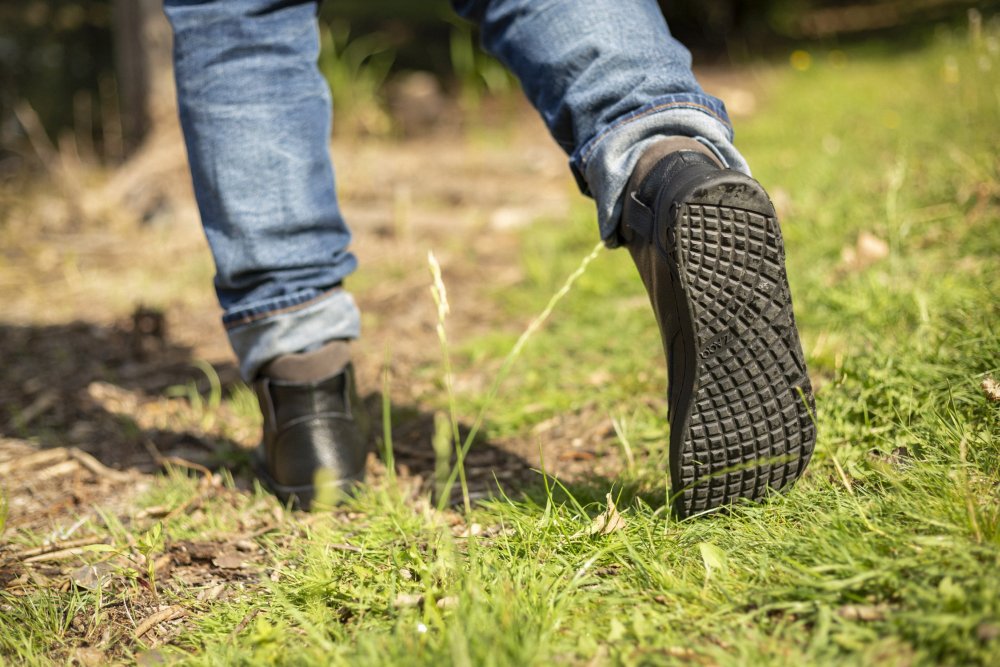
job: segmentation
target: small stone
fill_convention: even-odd
[[[980,642],[987,643],[1000,638],[1000,625],[993,623],[984,623],[979,624],[976,629],[976,634],[977,638]]]
[[[243,569],[246,565],[244,557],[236,554],[226,554],[217,557],[212,560],[213,564],[217,567],[223,569]]]
[[[889,609],[888,605],[881,604],[875,605],[845,605],[838,609],[837,615],[846,620],[868,622],[872,622],[885,620]]]
[[[483,526],[477,523],[472,523],[463,530],[456,536],[466,538],[482,534],[483,530]]]

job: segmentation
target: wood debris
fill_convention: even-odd
[[[144,619],[136,626],[135,637],[140,638],[156,626],[162,623],[178,619],[187,615],[187,610],[178,606],[170,606],[149,616]]]

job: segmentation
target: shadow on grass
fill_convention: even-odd
[[[439,464],[432,445],[436,429],[434,413],[407,406],[392,405],[390,413],[393,456],[397,474],[400,478],[418,482],[421,491],[435,493],[435,477]],[[525,458],[485,440],[481,430],[465,459],[465,469],[471,500],[478,500],[498,495],[499,488],[506,493],[519,493],[541,478]],[[383,395],[379,392],[372,392],[362,399],[373,424],[373,438],[375,450],[384,463],[385,446],[381,423]],[[456,506],[462,503],[461,489],[457,481],[450,492],[449,503]],[[470,424],[459,423],[460,440],[464,442],[471,430]],[[453,452],[447,460],[448,470],[458,462]]]
[[[195,366],[191,348],[170,342],[161,312],[140,309],[129,319],[104,327],[81,321],[45,326],[23,326],[0,323],[0,436],[28,440],[42,447],[78,447],[111,468],[148,470],[156,467],[149,442],[166,456],[193,449],[211,453],[236,449],[233,443],[189,428],[173,428],[171,414],[156,420],[149,399],[164,397],[169,387],[189,385],[204,393],[210,390],[208,377]],[[238,371],[231,363],[213,367],[225,395],[238,381]],[[163,428],[140,428],[139,422],[164,421]]]
[[[251,419],[257,408],[233,364],[222,364],[211,367],[219,383],[215,386],[207,367],[199,368],[191,348],[172,342],[161,312],[139,309],[132,317],[107,327],[81,321],[40,327],[0,323],[0,437],[29,442],[34,449],[77,447],[111,469],[153,472],[160,468],[156,456],[177,457],[214,470],[230,469],[242,487],[252,484],[247,438],[257,438]],[[433,446],[434,414],[408,406],[393,405],[391,415],[396,470],[401,479],[416,481],[422,490],[433,490],[436,462]],[[480,439],[468,454],[466,469],[474,499],[496,494],[498,480],[507,491],[539,478],[523,458]],[[229,411],[208,428],[199,423],[197,407],[190,407],[214,392],[222,398],[242,394],[241,407],[225,400],[221,411]],[[364,397],[363,404],[373,424],[373,450],[381,452],[382,395],[376,392]],[[235,422],[243,429],[243,445],[236,442],[219,422]],[[191,401],[163,401],[178,389]],[[67,486],[65,480],[52,478],[49,483]],[[461,426],[463,438],[469,426]],[[13,447],[9,440],[0,447]]]

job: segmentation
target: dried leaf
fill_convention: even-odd
[[[989,376],[983,379],[981,386],[984,393],[991,402],[1000,403],[1000,382]]]
[[[400,593],[395,597],[394,606],[397,608],[409,608],[422,606],[424,602],[424,597],[422,594]]]
[[[96,590],[103,587],[112,577],[114,569],[114,565],[106,561],[90,565],[84,565],[71,572],[70,579],[75,586],[89,590]]]
[[[108,664],[108,660],[104,653],[100,649],[83,647],[76,649],[70,654],[72,663],[81,665],[83,667],[95,667],[99,665],[103,665]]]
[[[197,595],[197,599],[201,601],[213,601],[220,598],[226,590],[226,586],[223,582],[201,590]]]
[[[617,509],[610,493],[606,495],[607,509],[601,514],[595,517],[588,529],[583,531],[578,532],[571,537],[574,539],[586,535],[592,536],[597,535],[607,535],[621,530],[626,527],[626,522]]]
[[[860,271],[888,257],[890,250],[887,242],[867,231],[861,231],[854,245],[843,248],[841,255],[842,264],[845,269],[852,271]]]
[[[453,609],[458,607],[459,601],[457,597],[453,596],[447,596],[437,600],[436,605],[439,609]]]
[[[483,526],[477,523],[473,523],[465,527],[458,526],[452,531],[456,536],[462,538],[467,538],[481,535],[483,532]],[[461,530],[457,529],[461,528]]]
[[[698,545],[706,569],[705,580],[706,584],[716,574],[722,575],[728,570],[728,556],[724,551],[712,543],[707,542],[703,542]]]

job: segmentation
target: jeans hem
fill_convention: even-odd
[[[288,314],[306,308],[315,303],[332,296],[343,288],[338,286],[324,292],[316,290],[307,290],[291,295],[274,298],[237,309],[224,315],[222,321],[227,331],[267,318]]]
[[[255,319],[226,327],[231,346],[239,359],[241,374],[246,381],[251,382],[257,378],[261,368],[277,357],[313,349],[329,341],[337,339],[357,339],[360,335],[360,313],[351,294],[342,289],[336,289],[293,307],[270,312]]]
[[[591,189],[586,178],[588,166],[603,142],[611,136],[619,132],[627,125],[644,119],[649,116],[673,110],[687,109],[701,112],[709,116],[726,128],[727,137],[730,142],[733,137],[733,128],[723,102],[711,96],[698,93],[681,93],[666,95],[655,99],[638,109],[616,120],[601,132],[577,148],[570,157],[570,165],[584,194],[591,195]]]
[[[623,207],[623,195],[636,164],[649,147],[664,137],[677,136],[690,137],[710,147],[726,167],[751,175],[748,164],[732,143],[733,129],[726,117],[706,112],[704,105],[674,102],[667,103],[653,103],[646,109],[634,113],[614,125],[615,130],[601,135],[600,140],[582,148],[575,157],[574,171],[587,187],[583,191],[595,198],[600,235],[608,247],[616,247],[618,243],[617,232]]]

